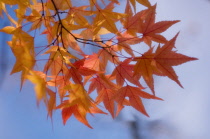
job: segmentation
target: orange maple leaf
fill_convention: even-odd
[[[153,49],[154,48],[151,48],[140,57],[137,60],[137,62],[134,67],[134,77],[137,76],[142,76],[145,81],[151,90],[152,90],[153,94],[155,93],[154,88],[154,84],[153,75],[155,71],[159,71],[155,68],[157,67],[152,66],[154,59],[153,61],[154,54],[152,53]]]
[[[53,112],[54,108],[55,110],[56,102],[56,93],[51,90],[48,88],[46,88],[47,93],[49,96],[47,103],[46,101],[47,105],[46,103],[48,111],[48,115],[51,119],[52,118]]]
[[[151,46],[152,41],[153,41],[160,43],[164,43],[168,41],[161,35],[159,34],[165,31],[174,24],[178,22],[179,22],[179,20],[171,21],[163,21],[155,23],[156,5],[153,6],[151,6],[147,11],[147,15],[141,20],[140,21],[141,23],[139,24],[138,33],[142,33],[144,41],[144,42],[150,46]]]
[[[112,73],[111,77],[112,76],[113,76],[117,79],[116,80],[117,85],[122,86],[125,84],[123,83],[127,81],[125,80],[127,80],[137,86],[143,88],[139,82],[139,78],[141,78],[136,76],[134,78],[133,74],[133,70],[134,66],[133,64],[129,64],[131,61],[131,59],[127,59],[123,61],[124,62],[119,63],[117,67],[116,67]]]
[[[113,118],[115,117],[114,114],[114,99],[113,99],[115,92],[114,90],[104,88],[97,94],[99,94],[96,99],[96,103],[98,104],[103,101],[105,108],[109,111]]]
[[[79,104],[81,103],[75,104],[71,104],[68,100],[64,100],[66,101],[62,101],[64,102],[58,106],[57,105],[57,110],[58,108],[62,109],[62,114],[63,124],[65,125],[68,119],[73,115],[74,115],[76,119],[90,128],[92,128],[90,124],[88,122],[86,117],[88,113],[92,114],[93,113],[108,114],[104,112],[97,107],[94,103],[90,102],[90,107],[88,109],[86,108],[82,105]]]
[[[62,110],[62,114],[63,124],[66,124],[67,121],[72,115],[73,114],[77,120],[89,127],[92,128],[88,122],[86,118],[87,112],[88,111],[79,105],[75,104],[75,105],[63,108]]]
[[[96,88],[97,92],[99,92],[103,89],[110,89],[114,90],[117,89],[116,85],[111,81],[109,77],[104,75],[105,74],[98,74],[98,75],[90,80],[91,83],[90,84],[88,92],[89,93],[93,92]]]
[[[127,31],[127,32],[135,37],[136,32],[137,33],[141,33],[142,35],[142,39],[147,45],[151,46],[152,41],[154,41],[160,43],[166,43],[167,41],[165,37],[159,34],[165,31],[174,24],[178,22],[179,22],[179,20],[171,21],[163,21],[157,22],[155,23],[156,5],[152,6],[149,6],[149,8],[140,12],[139,12],[134,15],[133,14],[130,7],[129,3],[127,3],[125,13],[127,13],[128,17],[127,15],[125,22],[123,19],[122,21],[124,25],[124,27]]]
[[[135,87],[128,85],[126,86],[125,86],[121,88],[116,92],[115,97],[114,97],[116,101],[118,104],[118,108],[117,113],[119,113],[119,111],[124,107],[123,105],[125,104],[122,104],[126,101],[126,97],[130,98],[129,99],[129,104],[134,108],[140,112],[147,116],[149,116],[146,111],[142,102],[141,98],[151,99],[155,99],[162,100],[162,99],[155,96],[147,93],[141,90],[141,88],[137,87]]]
[[[155,63],[154,64],[162,75],[167,76],[171,79],[173,80],[182,87],[181,83],[179,82],[178,77],[172,67],[172,66],[176,66],[193,60],[197,60],[197,58],[192,57],[188,57],[188,56],[181,54],[175,52],[177,51],[172,51],[172,50],[174,47],[175,42],[178,35],[178,33],[176,36],[169,41],[164,46],[160,47],[159,46],[154,54]]]
[[[190,57],[180,54],[175,51],[171,50],[176,47],[174,46],[178,33],[176,36],[169,41],[164,45],[162,47],[158,47],[156,51],[153,53],[152,54],[153,48],[151,48],[140,57],[136,58],[137,62],[137,63],[134,67],[134,76],[139,74],[142,75],[148,86],[149,86],[153,93],[155,92],[154,89],[154,88],[153,74],[164,76],[166,76],[173,80],[179,85],[182,87],[181,83],[179,82],[178,77],[172,67],[173,66],[175,66],[188,62],[188,61],[197,60],[197,58]]]

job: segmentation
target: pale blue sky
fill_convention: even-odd
[[[156,91],[158,96],[164,99],[164,101],[146,100],[146,105],[150,118],[145,117],[140,114],[130,109],[124,111],[119,118],[112,120],[111,116],[101,115],[95,115],[95,117],[88,116],[89,122],[95,129],[90,129],[72,118],[67,122],[66,126],[63,126],[60,113],[59,111],[54,114],[53,126],[49,118],[47,121],[47,114],[44,107],[37,108],[36,103],[35,96],[32,85],[27,83],[21,92],[19,90],[19,80],[18,75],[9,75],[10,70],[7,71],[0,90],[0,139],[39,139],[65,139],[69,138],[74,139],[80,139],[84,138],[93,139],[130,139],[130,132],[128,128],[129,127],[125,121],[132,119],[133,114],[134,115],[141,119],[141,123],[146,123],[143,131],[145,135],[145,139],[209,139],[210,121],[210,84],[210,50],[209,46],[210,26],[210,2],[206,0],[151,0],[152,4],[157,2],[157,20],[181,20],[181,22],[175,25],[165,33],[170,40],[178,31],[181,31],[176,44],[178,52],[191,56],[199,58],[199,60],[184,64],[175,68],[184,89],[180,88],[176,83],[168,79],[160,77],[156,78]],[[152,128],[146,126],[150,123],[154,123],[156,121],[160,121],[160,126]],[[14,58],[10,57],[10,68],[11,70]],[[147,131],[151,131],[149,135]],[[153,134],[157,135],[154,138]],[[158,132],[158,128],[161,130]]]

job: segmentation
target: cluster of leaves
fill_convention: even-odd
[[[26,79],[30,81],[34,84],[38,103],[42,100],[46,105],[49,117],[52,117],[53,111],[57,109],[61,109],[64,124],[73,115],[81,122],[91,128],[86,118],[86,114],[92,114],[96,113],[107,114],[97,107],[102,103],[114,119],[125,106],[131,106],[143,114],[148,116],[141,99],[152,99],[163,100],[155,95],[153,75],[166,76],[182,87],[174,70],[173,67],[192,60],[197,59],[177,53],[175,49],[175,42],[178,34],[170,40],[168,40],[160,34],[179,21],[167,21],[155,22],[156,9],[156,5],[151,5],[148,0],[127,0],[122,12],[115,11],[115,7],[119,6],[124,7],[116,0],[90,0],[82,1],[88,5],[76,5],[74,0],[0,0],[0,13],[9,19],[11,26],[4,27],[0,31],[12,35],[12,39],[8,43],[13,53],[16,58],[16,62],[11,73],[21,72],[21,88]],[[36,39],[40,35],[46,39],[46,44],[41,46],[35,46]],[[150,93],[144,91],[146,86],[142,86],[140,81],[141,77],[152,92]],[[85,50],[86,47],[97,49],[97,53],[88,54]],[[6,5],[13,5],[15,14],[11,15],[6,9],[10,8]],[[141,5],[145,8],[138,12],[135,5]],[[142,46],[149,46],[146,52],[140,52]],[[92,93],[96,93],[95,98],[90,96]],[[38,65],[43,65],[44,62],[44,67],[40,69]]]

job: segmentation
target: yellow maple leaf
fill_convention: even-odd
[[[66,85],[65,89],[69,90],[70,94],[69,92],[69,100],[70,104],[77,104],[82,105],[86,110],[90,110],[89,109],[91,105],[91,99],[84,88],[85,87],[80,84],[71,84],[67,86]]]
[[[32,82],[35,86],[34,88],[35,90],[38,103],[41,102],[39,101],[46,98],[46,87],[45,74],[41,72],[33,71],[29,71],[30,75],[27,75],[26,78]]]

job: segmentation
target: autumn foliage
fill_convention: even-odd
[[[131,106],[143,114],[148,116],[141,99],[152,99],[163,100],[156,96],[153,75],[166,76],[182,87],[173,67],[189,61],[196,60],[196,58],[186,56],[176,52],[175,43],[179,33],[176,34],[172,39],[168,40],[161,34],[173,25],[180,21],[176,20],[155,22],[156,10],[156,4],[152,6],[148,0],[126,0],[121,3],[116,0],[83,0],[81,3],[75,0],[0,0],[0,13],[3,19],[8,18],[11,25],[3,28],[0,31],[11,35],[12,37],[8,43],[16,59],[16,62],[10,74],[21,72],[21,87],[27,79],[34,84],[37,99],[37,103],[44,102],[47,108],[48,116],[52,117],[54,110],[61,109],[63,121],[64,125],[70,117],[74,115],[77,120],[92,128],[86,118],[87,114],[96,114],[94,113],[106,114],[102,108],[103,105],[113,118],[117,116],[122,109],[126,106]],[[36,43],[40,41],[40,37],[43,42],[41,46]],[[147,47],[146,51],[142,53],[142,47]],[[147,87],[152,91],[149,92],[144,91]],[[120,10],[114,10],[120,5]],[[9,9],[15,12],[8,12]],[[144,87],[141,82],[145,82]]]

